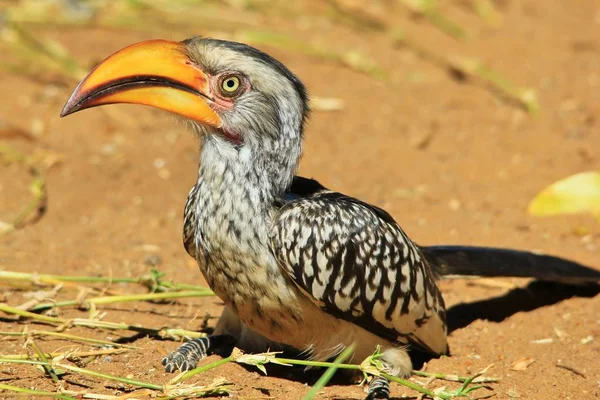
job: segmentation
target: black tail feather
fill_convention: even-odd
[[[437,276],[452,275],[496,277],[531,277],[539,280],[557,282],[568,284],[580,284],[593,283],[600,284],[600,271],[563,258],[517,250],[495,248],[464,246],[429,246],[421,249]]]

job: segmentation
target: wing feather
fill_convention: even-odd
[[[406,235],[390,215],[380,209],[350,197],[323,189],[312,193],[303,193],[284,202],[274,220],[272,235],[272,250],[281,267],[304,293],[316,304],[330,314],[358,325],[389,341],[403,343],[410,343],[424,350],[440,355],[447,351],[445,314],[443,300],[435,283],[435,278],[417,246]]]

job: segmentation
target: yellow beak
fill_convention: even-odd
[[[209,79],[207,75],[191,62],[182,43],[163,40],[150,40],[129,46],[111,55],[94,68],[78,85],[63,108],[61,117],[92,107],[108,104],[123,103],[142,104],[166,110],[214,127],[222,127],[221,117],[209,106],[211,101]]]

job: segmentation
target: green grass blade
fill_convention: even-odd
[[[324,388],[334,375],[338,368],[338,364],[341,364],[352,355],[355,349],[356,345],[354,343],[349,346],[334,360],[333,365],[328,368],[319,379],[308,392],[304,398],[304,400],[311,400]]]
[[[62,394],[58,393],[49,392],[41,391],[14,386],[0,383],[0,390],[2,390],[19,394],[26,394],[34,396],[42,396],[46,398],[52,398],[64,400],[77,400],[77,398]]]
[[[233,361],[233,356],[229,356],[229,357],[218,360],[209,364],[198,367],[194,369],[190,370],[175,377],[170,383],[173,384],[183,381],[191,377],[204,372],[208,370],[213,369],[227,363]]]

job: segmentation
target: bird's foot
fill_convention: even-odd
[[[374,376],[370,383],[368,388],[366,400],[388,400],[390,397],[390,385],[388,379],[381,377]]]
[[[169,373],[178,370],[182,372],[195,368],[200,360],[204,359],[207,355],[225,347],[233,346],[235,342],[234,337],[227,335],[214,335],[190,340],[162,359],[162,364]]]
[[[401,347],[392,347],[384,350],[380,361],[382,361],[384,366],[383,371],[390,375],[407,378],[411,375],[412,367],[412,362],[405,348]],[[379,376],[374,376],[371,380],[368,387],[366,400],[388,400],[390,397],[390,384],[387,378]]]

